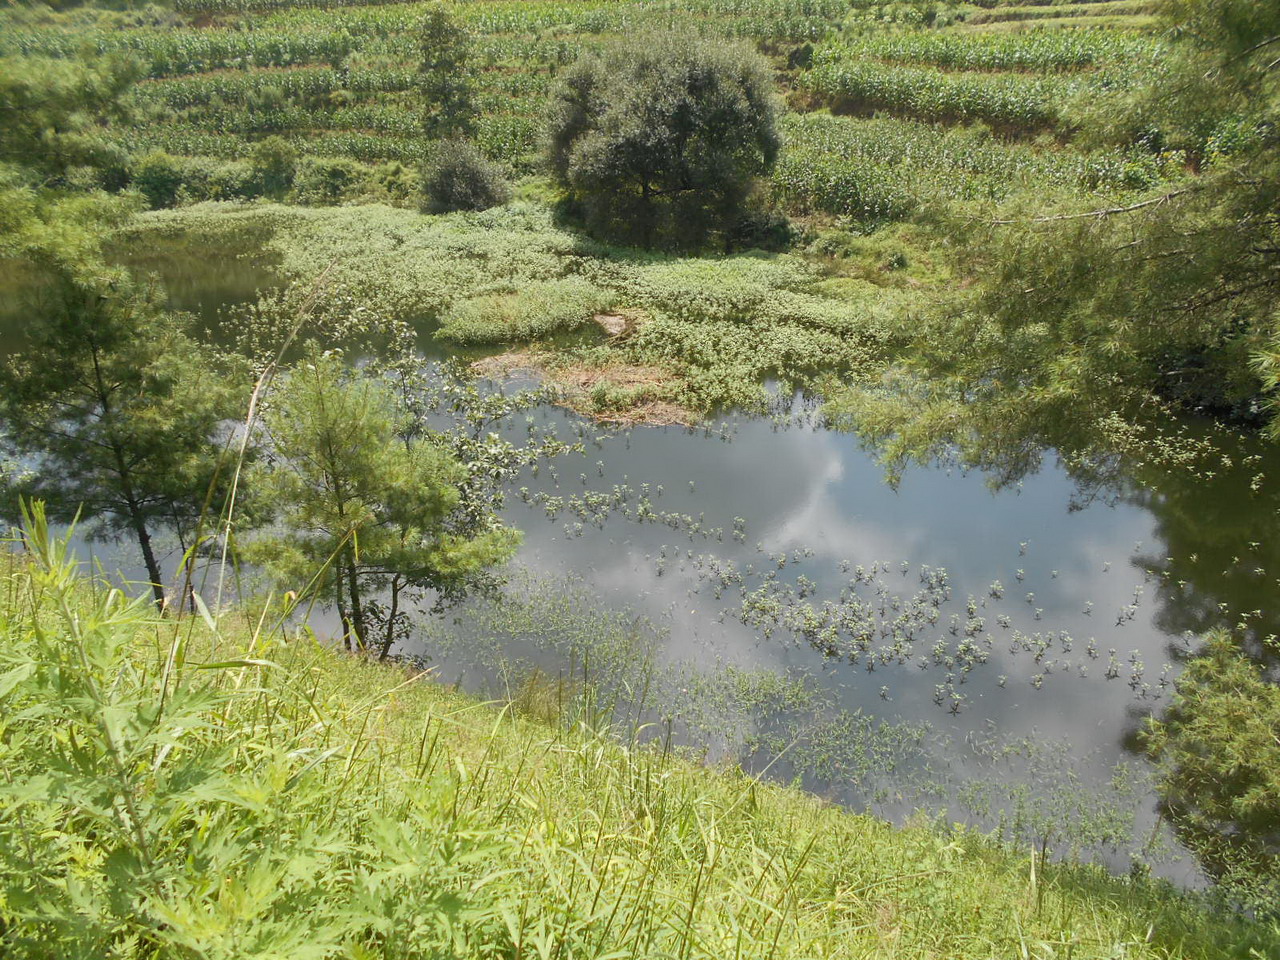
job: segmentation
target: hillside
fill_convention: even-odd
[[[0,953],[32,958],[463,957],[1269,958],[1280,955],[1280,536],[1280,6],[1248,0],[167,0],[54,0],[0,9],[0,519],[26,526],[1,558]]]
[[[976,834],[917,825],[900,828],[734,772],[702,768],[657,743],[639,745],[626,730],[593,728],[566,714],[549,723],[522,718],[512,705],[479,703],[398,666],[368,664],[273,626],[275,612],[157,621],[145,603],[83,578],[36,516],[24,554],[6,554],[2,596],[5,783],[0,789],[1,939],[9,956],[224,957],[930,957],[1042,956],[1164,958],[1266,957],[1280,945],[1260,928],[1209,913],[1188,896],[1151,881],[1108,877],[1097,869],[1046,864],[993,846]]]

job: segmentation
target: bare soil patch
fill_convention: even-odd
[[[484,358],[473,363],[472,369],[487,377],[509,377],[518,373],[534,373],[558,390],[563,405],[599,422],[633,425],[692,425],[700,419],[696,413],[675,403],[645,396],[648,387],[657,392],[670,385],[675,378],[661,367],[621,363],[601,367],[556,363],[552,354],[533,350],[519,350]],[[637,391],[637,402],[626,407],[601,410],[593,398],[602,387],[613,393]]]

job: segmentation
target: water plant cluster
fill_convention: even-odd
[[[987,664],[997,647],[1012,655],[1027,654],[1034,666],[1027,682],[1038,691],[1053,674],[1086,677],[1092,672],[1108,681],[1122,680],[1140,700],[1159,700],[1170,685],[1174,665],[1163,662],[1156,677],[1149,678],[1142,653],[1101,646],[1095,634],[1079,639],[1067,630],[1023,628],[1021,624],[1043,620],[1033,590],[1008,595],[1002,581],[993,581],[985,595],[955,595],[946,569],[877,560],[867,565],[842,561],[837,565],[846,582],[834,597],[821,598],[818,583],[801,571],[814,552],[806,547],[772,553],[757,541],[754,562],[666,544],[645,557],[657,576],[683,576],[697,584],[690,596],[708,586],[711,600],[722,604],[718,618],[731,617],[769,641],[779,634],[811,648],[828,660],[863,668],[869,673],[893,667],[942,671],[945,677],[934,687],[933,702],[958,714],[968,701],[962,688],[973,670]],[[541,508],[550,521],[565,515],[575,518],[563,526],[567,537],[581,537],[585,524],[601,529],[614,515],[631,523],[663,525],[695,542],[725,541],[725,527],[710,525],[705,516],[655,508],[664,491],[661,485],[621,483],[604,492],[557,494],[520,487],[520,500]],[[1100,621],[1097,628],[1109,635],[1136,617],[1145,593],[1143,582],[1133,588],[1132,601],[1116,609],[1114,628]],[[747,544],[748,523],[736,516],[728,527],[731,541]],[[1086,599],[1079,613],[1091,617],[1095,605]],[[1022,568],[1012,574],[1016,585],[1025,587]],[[914,592],[903,590],[903,582],[913,573]],[[1000,674],[997,682],[1002,688],[1009,678]]]

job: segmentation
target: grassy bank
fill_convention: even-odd
[[[83,578],[36,524],[29,557],[8,557],[1,585],[3,726],[0,797],[0,945],[14,957],[1264,957],[1280,945],[1273,932],[1216,915],[1162,885],[1057,864],[1036,870],[1031,856],[1002,851],[973,833],[943,834],[924,825],[901,829],[827,805],[796,790],[756,782],[735,771],[705,769],[662,747],[630,746],[585,722],[546,725],[470,699],[398,667],[368,664],[272,626],[273,615],[158,620],[149,606]]]

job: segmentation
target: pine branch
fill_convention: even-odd
[[[1106,208],[1080,213],[1031,218],[997,219],[985,221],[994,225],[1003,225],[1025,223],[1041,223],[1091,218],[1102,218],[1131,212],[1148,207],[1165,203],[1183,194],[1189,192],[1191,188],[1184,188],[1151,199],[1127,206]]]

